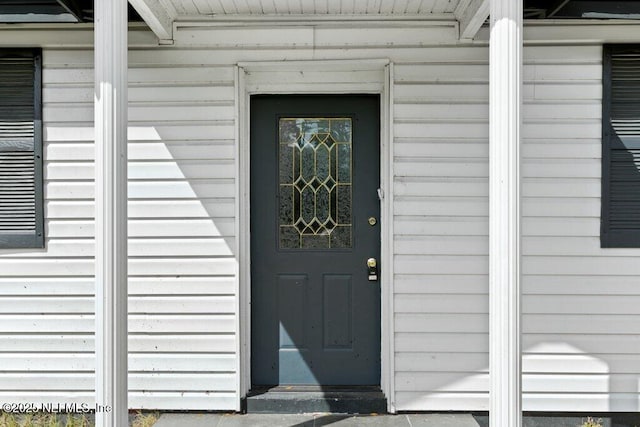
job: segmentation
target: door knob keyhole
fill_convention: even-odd
[[[377,262],[375,258],[370,258],[367,260],[368,280],[371,281],[377,281],[378,279],[378,271]]]

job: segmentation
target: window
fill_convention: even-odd
[[[605,45],[603,67],[603,122],[602,187],[601,247],[640,247],[640,45]]]
[[[42,187],[42,134],[41,103],[41,51],[33,49],[0,49],[0,248],[44,248],[43,192]]]

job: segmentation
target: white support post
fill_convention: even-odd
[[[490,65],[490,206],[489,211],[490,233],[490,267],[489,271],[490,297],[489,321],[490,325],[490,422],[492,426],[518,427],[522,426],[520,311],[520,146],[522,67],[522,0],[491,0]]]
[[[96,362],[96,427],[128,426],[127,379],[127,124],[127,0],[101,0],[95,2],[95,184],[96,226],[95,231],[96,247],[95,266],[96,288],[96,331],[95,340]]]

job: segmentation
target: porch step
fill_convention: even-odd
[[[324,412],[322,413],[340,413],[359,414],[386,413],[387,402],[379,387],[318,387],[297,386],[293,387],[276,387],[250,390],[245,402],[246,413],[268,413],[291,414]]]

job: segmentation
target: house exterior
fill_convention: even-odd
[[[637,213],[632,199],[616,198],[621,190],[633,194],[637,115],[639,62],[631,62],[621,86],[609,77],[618,57],[634,60],[634,52],[618,45],[640,43],[640,27],[636,20],[524,20],[521,78],[505,83],[521,90],[521,113],[519,175],[505,175],[520,193],[502,205],[516,207],[501,223],[490,222],[500,210],[490,203],[491,178],[514,159],[491,163],[490,126],[490,101],[490,27],[485,25],[489,1],[237,1],[140,0],[131,2],[146,22],[128,25],[128,406],[143,409],[237,411],[254,385],[322,383],[344,360],[320,369],[319,353],[347,354],[368,337],[372,365],[359,377],[350,366],[343,382],[380,385],[390,411],[482,411],[490,409],[490,349],[499,337],[521,337],[505,349],[521,366],[504,375],[515,384],[522,370],[522,410],[556,412],[637,412],[640,406],[640,252],[637,239],[603,244],[603,216],[625,236]],[[101,196],[95,185],[94,34],[92,24],[24,24],[0,25],[0,48],[5,57],[28,47],[41,59],[43,248],[0,248],[0,400],[12,402],[95,402],[96,259],[95,201]],[[502,325],[516,327],[502,336],[490,309],[490,276],[512,261],[504,302],[511,309]],[[515,229],[513,251],[504,255],[491,237]],[[344,113],[352,98],[373,100],[373,112]],[[368,301],[374,317],[359,320],[360,301]],[[601,182],[615,183],[626,177],[623,185],[607,192]],[[301,162],[291,175],[282,175],[289,162]],[[316,336],[307,329],[317,321],[325,329]],[[325,172],[319,165],[320,148],[327,150]],[[283,191],[294,194],[294,206],[285,206]],[[626,153],[632,168],[615,162]],[[311,338],[322,340],[322,350],[312,349]],[[618,102],[631,107],[620,117]],[[309,154],[316,168],[305,172]],[[370,145],[357,141],[369,132]]]

